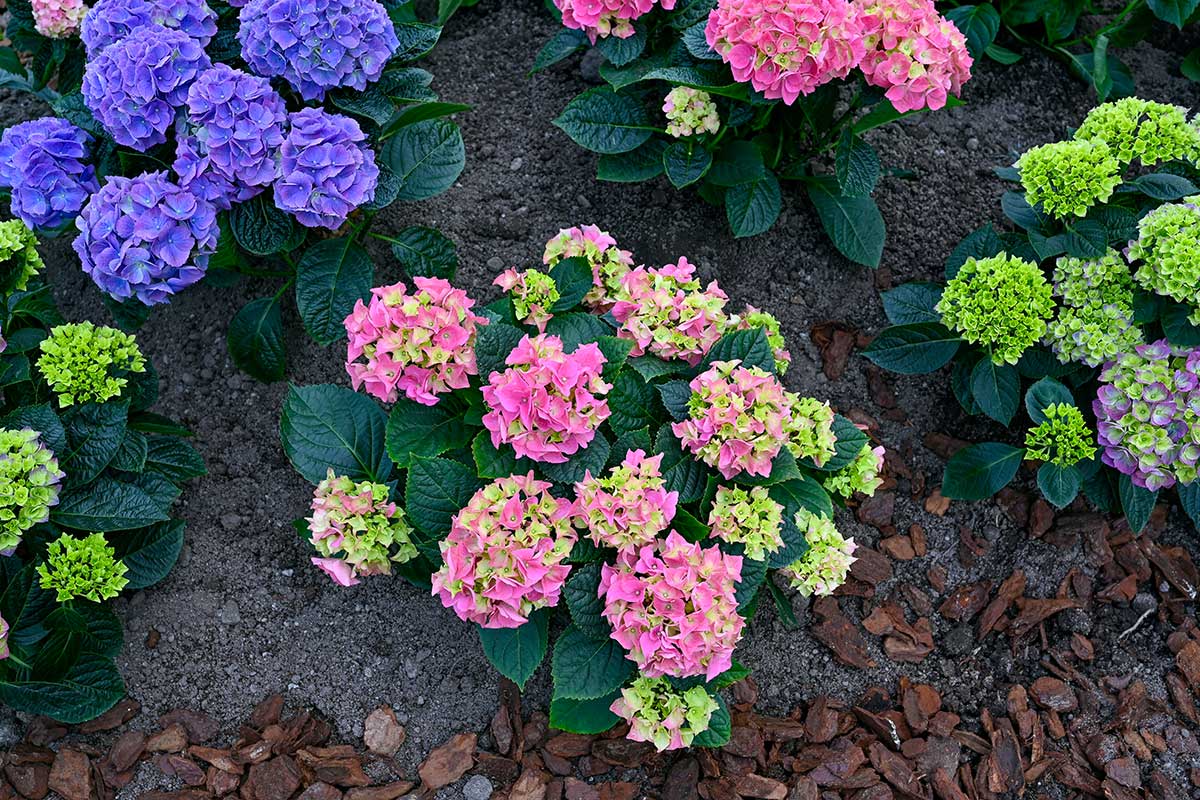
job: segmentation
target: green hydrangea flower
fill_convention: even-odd
[[[61,482],[65,475],[59,468],[54,454],[41,441],[39,432],[29,429],[16,430],[0,428],[0,556],[9,554],[20,542],[24,533],[34,526],[48,520],[51,508],[58,503]]]
[[[128,382],[128,374],[145,372],[145,361],[133,336],[109,327],[98,327],[89,322],[56,326],[40,346],[42,353],[36,364],[63,408],[78,403],[103,402],[119,396]]]
[[[884,482],[881,476],[885,451],[882,446],[872,448],[868,441],[862,448],[851,463],[826,477],[823,482],[824,488],[830,493],[848,499],[856,493],[872,496],[877,488]]]
[[[1062,363],[1078,362],[1091,366],[1098,366],[1144,342],[1143,334],[1134,321],[1133,301],[1133,280],[1124,258],[1111,247],[1101,259],[1059,258],[1056,262],[1053,278],[1054,293],[1060,301],[1056,317],[1049,325],[1045,339]]]
[[[418,556],[418,550],[411,538],[412,530],[401,508],[389,499],[388,485],[364,481],[357,483],[347,476],[337,476],[331,467],[315,491],[311,507],[313,514],[308,520],[309,538],[320,557],[312,560],[342,585],[352,585],[360,577],[390,573],[392,563],[404,563]]]
[[[48,546],[46,560],[37,570],[41,588],[55,591],[59,602],[64,602],[80,596],[96,603],[116,597],[128,583],[126,565],[115,557],[115,551],[100,533],[94,533],[80,540],[65,533]]]
[[[678,690],[666,677],[638,677],[627,687],[621,690],[621,696],[611,705],[611,711],[630,723],[629,740],[651,742],[659,752],[689,747],[697,735],[707,730],[712,714],[719,709],[719,703],[700,685]]]
[[[817,467],[821,466],[836,453],[836,437],[833,432],[834,412],[828,403],[809,397],[794,397],[790,419],[785,422],[785,432],[787,436],[788,448],[796,459],[810,458]]]
[[[856,548],[853,538],[844,539],[830,518],[816,514],[802,507],[795,516],[795,524],[804,533],[808,546],[806,553],[783,570],[790,578],[792,587],[805,596],[830,594],[846,581],[851,564],[856,560],[852,555]]]
[[[1134,279],[1145,289],[1193,307],[1190,319],[1193,323],[1200,324],[1200,312],[1196,308],[1200,303],[1200,207],[1189,202],[1161,206],[1147,214],[1138,224],[1139,237],[1130,244],[1127,254],[1131,263],[1141,262]]]
[[[1027,458],[1050,463],[1060,467],[1067,467],[1092,458],[1096,451],[1094,444],[1095,436],[1078,408],[1067,404],[1059,403],[1048,406],[1044,411],[1046,419],[1041,423],[1027,432],[1025,443]]]
[[[722,487],[717,489],[708,521],[712,535],[727,542],[743,544],[745,557],[758,561],[764,560],[768,554],[778,551],[783,545],[781,530],[783,506],[770,498],[766,486],[756,486],[748,490],[742,487]]]
[[[969,258],[954,278],[949,281],[936,308],[946,326],[954,330],[970,343],[980,345],[989,351],[993,363],[1015,364],[1027,348],[1037,342],[1045,334],[1054,306],[1051,287],[1038,265],[1004,253],[984,259]]]
[[[37,237],[19,220],[0,221],[0,294],[6,294],[27,289],[29,280],[43,268],[44,263],[37,249]]]
[[[1107,144],[1099,140],[1075,140],[1048,144],[1031,149],[1022,155],[1015,166],[1019,170],[1027,201],[1034,206],[1040,205],[1047,213],[1060,218],[1072,216],[1084,217],[1091,206],[1107,201],[1121,182],[1119,163]]]
[[[1089,113],[1075,134],[1076,140],[1099,140],[1105,142],[1122,166],[1127,166],[1136,160],[1146,166],[1153,166],[1159,162],[1194,157],[1200,149],[1200,132],[1188,122],[1185,108],[1130,97],[1099,105]]]
[[[772,314],[759,310],[753,306],[747,305],[742,313],[729,318],[727,330],[743,330],[762,329],[773,352],[775,363],[775,372],[782,377],[790,365],[791,355],[787,348],[780,321]]]

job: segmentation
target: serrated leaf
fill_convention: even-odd
[[[241,308],[230,322],[227,334],[227,343],[230,356],[238,368],[260,381],[267,383],[283,380],[286,364],[286,351],[284,342],[280,305],[277,298],[260,298],[251,301]]]
[[[941,323],[929,322],[900,325],[887,328],[879,334],[863,352],[864,356],[880,367],[901,374],[925,374],[935,371],[951,361],[961,345],[961,340]]]
[[[525,335],[521,330],[511,325],[493,322],[478,329],[476,336],[475,353],[478,373],[485,382],[492,372],[502,372],[505,368],[505,360],[518,345]]]
[[[1156,504],[1158,492],[1139,487],[1133,484],[1131,478],[1127,475],[1121,474],[1118,479],[1118,493],[1122,509],[1131,530],[1135,534],[1140,532],[1148,522]]]
[[[421,226],[411,226],[401,231],[390,241],[393,253],[400,265],[409,276],[439,277],[448,280],[453,279],[458,266],[456,247],[453,241],[435,229]]]
[[[1009,425],[1020,404],[1020,376],[1015,367],[1007,364],[996,364],[988,357],[983,357],[975,366],[971,374],[971,388],[972,394],[983,413],[1004,425]]]
[[[948,460],[943,479],[942,494],[949,499],[978,500],[989,498],[1009,483],[1014,478],[1024,456],[1024,449],[1000,443],[989,442],[966,447],[958,451]]]
[[[548,644],[548,609],[542,609],[532,613],[526,623],[516,628],[478,628],[483,651],[490,663],[503,675],[522,689],[544,659]]]
[[[603,639],[611,636],[611,628],[602,615],[604,608],[604,603],[598,592],[600,580],[600,565],[595,563],[574,567],[563,589],[563,595],[570,613],[571,619],[575,626],[590,638]]]
[[[458,178],[465,166],[465,147],[459,126],[448,119],[428,119],[400,128],[385,144],[380,154],[381,159],[402,182],[396,199],[409,202],[427,199],[448,190]]]
[[[618,93],[607,87],[597,87],[583,92],[571,101],[554,123],[559,128],[581,147],[594,152],[605,154],[623,153],[633,150],[650,138],[654,130],[643,106],[635,99]]]
[[[305,328],[317,344],[328,345],[346,337],[344,321],[353,310],[357,301],[368,298],[374,281],[375,269],[368,253],[350,237],[319,241],[307,249],[297,266],[296,293],[297,308]]]
[[[452,517],[467,504],[471,497],[482,485],[473,471],[459,462],[441,458],[420,459],[409,469],[405,489],[405,508],[410,519],[416,527],[431,537],[438,537],[449,529]]]
[[[126,532],[113,540],[116,555],[127,567],[128,590],[142,589],[154,585],[166,577],[178,559],[184,542],[185,524],[182,520],[173,520]]]
[[[51,519],[55,524],[78,531],[108,533],[145,527],[168,520],[166,509],[143,489],[132,483],[102,476],[89,485],[66,492],[61,496],[59,504],[51,511]]]
[[[445,400],[431,406],[420,404],[402,397],[397,400],[388,416],[386,431],[386,445],[388,454],[394,463],[401,468],[408,468],[418,459],[436,457],[448,451],[463,447],[470,443],[475,431],[465,423],[462,413],[451,408],[451,403]]]
[[[692,141],[683,140],[672,143],[663,153],[663,166],[668,179],[677,188],[684,188],[699,181],[708,171],[712,164],[712,153],[702,146]]]
[[[663,455],[660,467],[666,490],[679,492],[679,503],[695,502],[703,494],[708,474],[707,468],[684,451],[669,425],[664,425],[659,428],[655,442],[655,451]]]
[[[325,479],[328,469],[356,480],[386,481],[393,468],[385,447],[386,415],[375,403],[365,396],[341,387],[326,384],[290,388],[282,410],[280,428],[284,450],[292,464],[303,477],[314,485]]]
[[[808,193],[824,229],[837,250],[852,262],[873,268],[879,267],[886,237],[886,226],[877,204],[872,198],[842,195],[832,177],[812,179],[807,185]]]
[[[591,639],[578,628],[571,626],[559,637],[554,649],[552,661],[552,674],[554,682],[554,694],[555,698],[584,700],[603,697],[620,688],[632,673],[633,665],[620,645],[610,638]]]
[[[774,225],[781,211],[781,193],[778,180],[772,172],[768,171],[759,179],[730,187],[725,194],[726,216],[735,238],[744,238],[764,233]]]

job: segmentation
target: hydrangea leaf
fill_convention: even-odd
[[[605,733],[621,720],[610,710],[611,706],[620,695],[619,689],[601,697],[583,700],[555,697],[551,700],[549,716],[549,722],[552,728],[572,733],[590,735]]]
[[[679,441],[668,424],[659,428],[655,443],[655,452],[662,453],[661,471],[667,490],[679,492],[679,501],[683,503],[692,502],[700,498],[704,490],[708,471],[703,464],[695,460],[683,450]]]
[[[730,187],[725,194],[726,216],[735,238],[751,237],[766,232],[774,225],[781,211],[781,192],[778,178],[771,172],[767,170],[761,178]],[[859,260],[854,254],[844,249],[838,238],[831,233],[831,237],[838,248],[854,260]],[[818,212],[824,223],[826,219],[818,205]],[[873,207],[875,201],[868,201]]]
[[[528,74],[532,75],[558,63],[587,46],[587,36],[581,31],[562,27],[540,50]]]
[[[103,403],[87,403],[76,407],[64,418],[69,449],[61,453],[61,468],[68,473],[68,481],[71,485],[78,486],[89,483],[99,476],[115,457],[121,446],[126,429],[128,413],[128,401],[122,400]]]
[[[486,479],[494,479],[527,472],[533,468],[533,462],[527,458],[517,458],[510,445],[503,445],[498,449],[492,444],[490,432],[482,431],[473,440],[471,450],[479,477]]]
[[[678,189],[684,188],[702,179],[712,165],[713,158],[711,152],[702,146],[690,141],[677,141],[668,146],[663,155],[663,168],[670,182]]]
[[[146,462],[147,469],[158,473],[175,483],[182,483],[192,478],[204,476],[207,472],[203,459],[193,446],[175,436],[155,436],[149,439]]]
[[[512,325],[494,322],[478,329],[475,344],[475,354],[478,373],[484,378],[494,372],[503,371],[505,360],[525,335],[521,330]]]
[[[610,456],[611,446],[606,436],[598,430],[588,446],[574,454],[564,463],[541,463],[541,468],[547,477],[556,482],[570,484],[584,479],[586,473],[590,471],[593,476],[599,475],[604,471]]]
[[[989,358],[982,358],[975,366],[971,374],[971,388],[972,394],[984,414],[1005,425],[1009,423],[1019,407],[1020,399],[1020,376],[1015,367],[1007,364],[996,364]]]
[[[354,308],[357,301],[368,298],[374,281],[375,269],[368,253],[349,236],[337,239],[327,239],[314,244],[306,250],[297,267],[296,288],[296,301],[301,320],[310,336],[319,344],[327,345],[346,337],[344,321]]]
[[[408,202],[424,200],[448,190],[458,178],[465,166],[465,147],[459,126],[448,119],[431,119],[401,128],[395,135],[388,139],[379,156],[403,182],[396,199]]]
[[[548,632],[549,614],[547,609],[540,609],[531,614],[528,622],[516,628],[479,628],[480,639],[485,656],[498,671],[522,689],[544,659],[548,645]]]
[[[613,333],[611,327],[596,315],[584,312],[567,312],[553,317],[546,326],[546,332],[559,337],[562,341],[564,351],[568,353],[574,352],[580,345],[596,341],[599,337]]]
[[[439,537],[450,528],[452,517],[465,506],[481,485],[474,471],[458,462],[442,458],[419,459],[409,470],[405,490],[405,507],[412,524],[430,537]]]
[[[600,565],[593,563],[574,567],[563,589],[563,596],[567,604],[573,624],[591,639],[603,639],[611,636],[611,627],[602,615],[605,605],[598,592],[600,577]]]
[[[45,681],[35,679],[18,681],[0,681],[0,700],[17,710],[32,714],[44,715],[68,724],[80,723],[95,718],[116,704],[126,694],[123,681],[112,659],[94,653],[83,653],[60,679]]]
[[[356,480],[386,481],[393,467],[385,449],[385,434],[387,419],[383,411],[367,397],[344,388],[327,384],[291,388],[283,406],[280,427],[284,450],[294,467],[306,480],[315,485],[325,478],[329,469]]]
[[[936,306],[942,295],[942,289],[940,285],[928,282],[911,282],[882,293],[881,298],[888,320],[894,325],[901,325],[927,322],[940,323],[941,316],[936,310]]]
[[[664,170],[663,154],[668,145],[666,141],[659,139],[650,139],[636,149],[625,153],[601,155],[597,164],[597,180],[622,183],[634,183],[646,181],[663,174]]]
[[[386,428],[386,445],[389,456],[401,468],[411,467],[418,459],[435,457],[468,445],[474,436],[474,430],[465,423],[460,409],[454,408],[451,402],[445,400],[433,406],[424,405],[402,397],[397,400],[388,416]]]
[[[227,343],[230,356],[238,368],[260,381],[267,383],[279,381],[284,377],[286,362],[286,350],[284,342],[280,304],[276,298],[259,298],[249,302],[238,311],[230,322],[227,334]]]
[[[165,578],[177,561],[184,543],[185,523],[181,520],[172,520],[128,532],[114,539],[115,554],[127,567],[128,589],[136,590],[152,586]]]
[[[717,748],[724,746],[729,741],[732,731],[731,717],[724,699],[719,695],[714,695],[719,707],[711,716],[708,725],[708,729],[696,736],[692,743],[694,747]]]
[[[1140,532],[1148,522],[1157,500],[1158,492],[1145,489],[1134,485],[1128,475],[1121,474],[1118,480],[1118,493],[1122,509],[1131,530],[1135,534]]]
[[[931,322],[893,326],[882,331],[863,352],[868,359],[884,369],[902,374],[924,374],[933,372],[950,362],[962,343],[961,339],[940,323]]]
[[[947,498],[965,500],[981,500],[993,495],[1009,483],[1014,478],[1024,456],[1024,449],[1000,443],[988,442],[963,448],[953,455],[947,463],[943,477],[942,494]]]
[[[605,697],[622,686],[633,672],[633,663],[627,659],[624,649],[610,638],[594,639],[589,637],[579,628],[571,626],[559,637],[554,649],[552,661],[552,672],[554,683],[554,694],[555,698],[583,700]]]
[[[597,87],[583,92],[571,101],[554,123],[579,145],[590,151],[605,154],[623,153],[636,149],[652,136],[654,129],[642,104],[634,98],[619,93],[608,87]]]
[[[1059,381],[1049,377],[1045,377],[1033,384],[1025,393],[1025,407],[1032,421],[1036,424],[1040,424],[1046,420],[1045,410],[1049,405],[1059,404],[1074,405],[1075,401],[1069,389]]]
[[[559,260],[550,270],[549,275],[553,279],[560,296],[551,308],[552,312],[563,312],[577,307],[593,286],[593,270],[585,257],[573,257]]]
[[[852,262],[877,269],[881,261],[886,234],[886,226],[877,203],[870,197],[849,196],[841,193],[834,179],[827,177],[814,178],[807,182],[808,195],[822,223],[824,229],[838,251]]]
[[[250,254],[263,256],[281,252],[292,237],[294,224],[291,216],[276,207],[270,202],[268,193],[259,195],[246,202],[234,205],[229,213],[230,228],[239,245]]]
[[[135,484],[103,476],[87,486],[64,493],[58,506],[52,510],[51,519],[57,525],[79,531],[100,531],[109,532],[122,531],[145,527],[168,519],[167,510],[148,493]]]
[[[1061,466],[1047,462],[1040,466],[1037,473],[1037,483],[1045,499],[1057,508],[1064,508],[1072,502],[1078,494],[1082,485],[1082,479],[1077,469],[1073,466]]]

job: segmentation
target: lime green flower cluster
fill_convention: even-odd
[[[63,408],[77,403],[104,402],[120,395],[127,382],[128,374],[145,372],[145,361],[133,336],[109,327],[98,327],[89,322],[56,326],[40,346],[42,353],[36,364]]]
[[[769,553],[777,552],[783,544],[781,531],[783,506],[770,498],[766,486],[755,486],[748,490],[742,487],[723,487],[717,489],[708,522],[712,535],[727,542],[744,545],[744,556],[752,560],[763,561]]]
[[[719,709],[719,705],[701,684],[687,689],[677,689],[666,677],[639,677],[621,691],[621,696],[611,705],[611,711],[628,722],[630,726],[628,738],[634,741],[651,742],[659,752],[690,747],[696,736],[708,729],[712,714]]]
[[[791,586],[805,596],[830,594],[846,581],[850,567],[855,561],[853,554],[857,547],[852,538],[844,539],[830,518],[816,514],[802,507],[795,516],[795,523],[804,534],[809,548],[804,555],[785,568],[784,572],[791,578]]]
[[[30,278],[37,274],[45,264],[37,250],[37,240],[33,233],[19,220],[0,221],[0,294],[26,290]]]
[[[411,538],[412,529],[398,505],[389,500],[389,489],[387,485],[365,481],[357,483],[347,476],[337,476],[331,468],[316,490],[311,505],[312,515],[308,520],[309,539],[320,556],[311,560],[342,586],[354,585],[359,577],[390,573],[392,563],[404,563],[416,557],[419,553]]]
[[[1063,256],[1057,260],[1053,275],[1054,294],[1060,299],[1056,317],[1049,325],[1046,340],[1062,363],[1078,362],[1091,366],[1098,366],[1144,343],[1142,332],[1133,322],[1133,281],[1126,262],[1118,252],[1110,248],[1101,259],[1082,259]]]
[[[128,583],[126,565],[115,557],[115,552],[101,533],[94,533],[80,540],[65,533],[48,546],[46,561],[37,568],[41,588],[55,591],[59,602],[64,602],[80,596],[96,603],[116,597]]]
[[[821,466],[836,453],[836,437],[833,431],[833,425],[835,414],[828,402],[821,401],[811,397],[794,397],[791,416],[785,427],[788,447],[796,459],[809,458],[816,466]]]
[[[988,350],[994,363],[1015,364],[1027,348],[1043,337],[1053,310],[1052,289],[1038,265],[1004,253],[984,259],[969,258],[955,277],[949,281],[936,308],[946,326],[961,334],[969,343],[981,345]]]
[[[882,446],[872,448],[868,441],[862,448],[852,461],[841,469],[834,472],[824,479],[823,486],[829,493],[848,499],[857,492],[870,497],[883,482],[881,475],[885,451]]]
[[[16,430],[0,428],[0,556],[11,554],[19,543],[25,531],[49,519],[50,509],[58,503],[60,485],[65,475],[59,468],[54,454],[41,441],[39,432],[29,429]]]
[[[1112,154],[1122,166],[1127,166],[1136,160],[1146,166],[1152,166],[1160,162],[1193,157],[1200,153],[1200,130],[1188,122],[1185,108],[1130,97],[1099,105],[1089,113],[1075,134],[1076,140],[1100,140],[1108,145]]]
[[[1145,289],[1192,306],[1191,321],[1200,325],[1200,269],[1200,207],[1190,202],[1160,206],[1143,217],[1138,225],[1139,237],[1130,244],[1127,254],[1131,263],[1141,261],[1134,278]]]
[[[1016,163],[1028,202],[1036,207],[1039,203],[1046,212],[1056,217],[1085,216],[1089,208],[1098,203],[1106,202],[1121,182],[1120,164],[1108,145],[1099,139],[1056,142],[1033,148],[1024,153]]]
[[[1062,403],[1048,405],[1044,411],[1046,419],[1027,433],[1025,442],[1026,458],[1050,463],[1060,467],[1067,467],[1092,458],[1097,450],[1093,444],[1095,437],[1078,407]]]

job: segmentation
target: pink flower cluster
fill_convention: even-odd
[[[554,4],[562,14],[562,20],[565,27],[585,31],[593,44],[601,37],[612,35],[622,39],[634,35],[633,21],[659,6],[666,10],[673,10],[677,0],[554,0]]]
[[[678,492],[666,491],[661,469],[662,453],[648,458],[643,450],[628,451],[622,464],[609,471],[606,477],[594,477],[588,472],[583,480],[576,484],[577,505],[576,510],[578,520],[586,529],[588,537],[597,545],[622,550],[649,545],[668,527],[676,512]]]
[[[769,99],[781,99],[789,105],[828,82],[846,77],[855,66],[861,69],[868,82],[886,90],[886,96],[899,111],[944,107],[949,93],[958,94],[969,76],[972,60],[966,49],[965,36],[936,10],[933,0],[719,0],[704,29],[708,43],[730,66],[736,80],[749,83]]]
[[[637,550],[626,550],[619,554],[614,565],[602,565],[599,593],[605,604],[603,615],[612,627],[612,637],[628,651],[627,657],[636,663],[645,677],[665,676],[684,677],[704,674],[709,681],[730,668],[732,656],[745,624],[738,612],[735,591],[741,579],[742,557],[723,554],[716,545],[706,548],[688,542],[674,530],[664,539]]]
[[[633,357],[649,353],[665,359],[679,358],[692,365],[696,365],[723,334],[727,321],[724,308],[728,298],[714,280],[703,290],[699,281],[694,278],[695,267],[682,257],[677,264],[669,264],[660,268],[637,267],[623,277],[620,298],[610,310],[620,326],[617,336],[634,341]]]
[[[591,442],[599,426],[611,414],[605,396],[612,387],[600,377],[606,360],[596,343],[583,344],[570,354],[564,352],[562,341],[557,336],[542,334],[532,338],[526,335],[506,359],[507,370],[491,373],[481,392],[488,409],[481,422],[491,433],[493,445],[510,444],[518,456],[549,463],[563,463]]]
[[[560,230],[557,235],[548,241],[544,252],[543,263],[551,267],[566,258],[583,257],[593,269],[594,287],[584,298],[584,303],[601,314],[610,310],[621,290],[621,281],[633,266],[633,259],[630,251],[620,249],[612,236],[592,224]]]
[[[571,566],[565,562],[576,540],[572,525],[573,502],[551,496],[549,482],[536,480],[532,471],[526,475],[500,478],[477,492],[453,520],[448,536],[440,545],[445,565],[432,576],[432,591],[463,620],[489,628],[516,628],[525,623],[534,610],[557,605]]]
[[[869,83],[886,90],[885,95],[898,111],[906,112],[924,108],[935,110],[945,106],[949,94],[959,95],[963,84],[969,79],[973,61],[967,50],[965,37],[955,25],[938,12],[932,0],[857,0],[862,13],[863,36],[867,51],[859,65]]]
[[[366,392],[385,402],[394,402],[401,391],[410,399],[424,405],[436,405],[439,394],[468,387],[470,375],[476,374],[474,343],[477,324],[486,324],[486,319],[471,312],[474,301],[441,278],[415,277],[415,293],[409,294],[404,282],[373,289],[369,304],[359,300],[344,323],[349,339],[346,368],[355,389],[364,387]]]
[[[740,360],[717,362],[691,381],[692,397],[689,403],[689,418],[672,424],[672,429],[685,448],[729,479],[744,471],[751,475],[768,476],[773,460],[788,442],[793,398],[773,375],[761,369],[742,367]]]
[[[56,39],[69,38],[79,33],[81,23],[90,8],[81,0],[31,0],[32,12],[36,31],[46,37]]]

